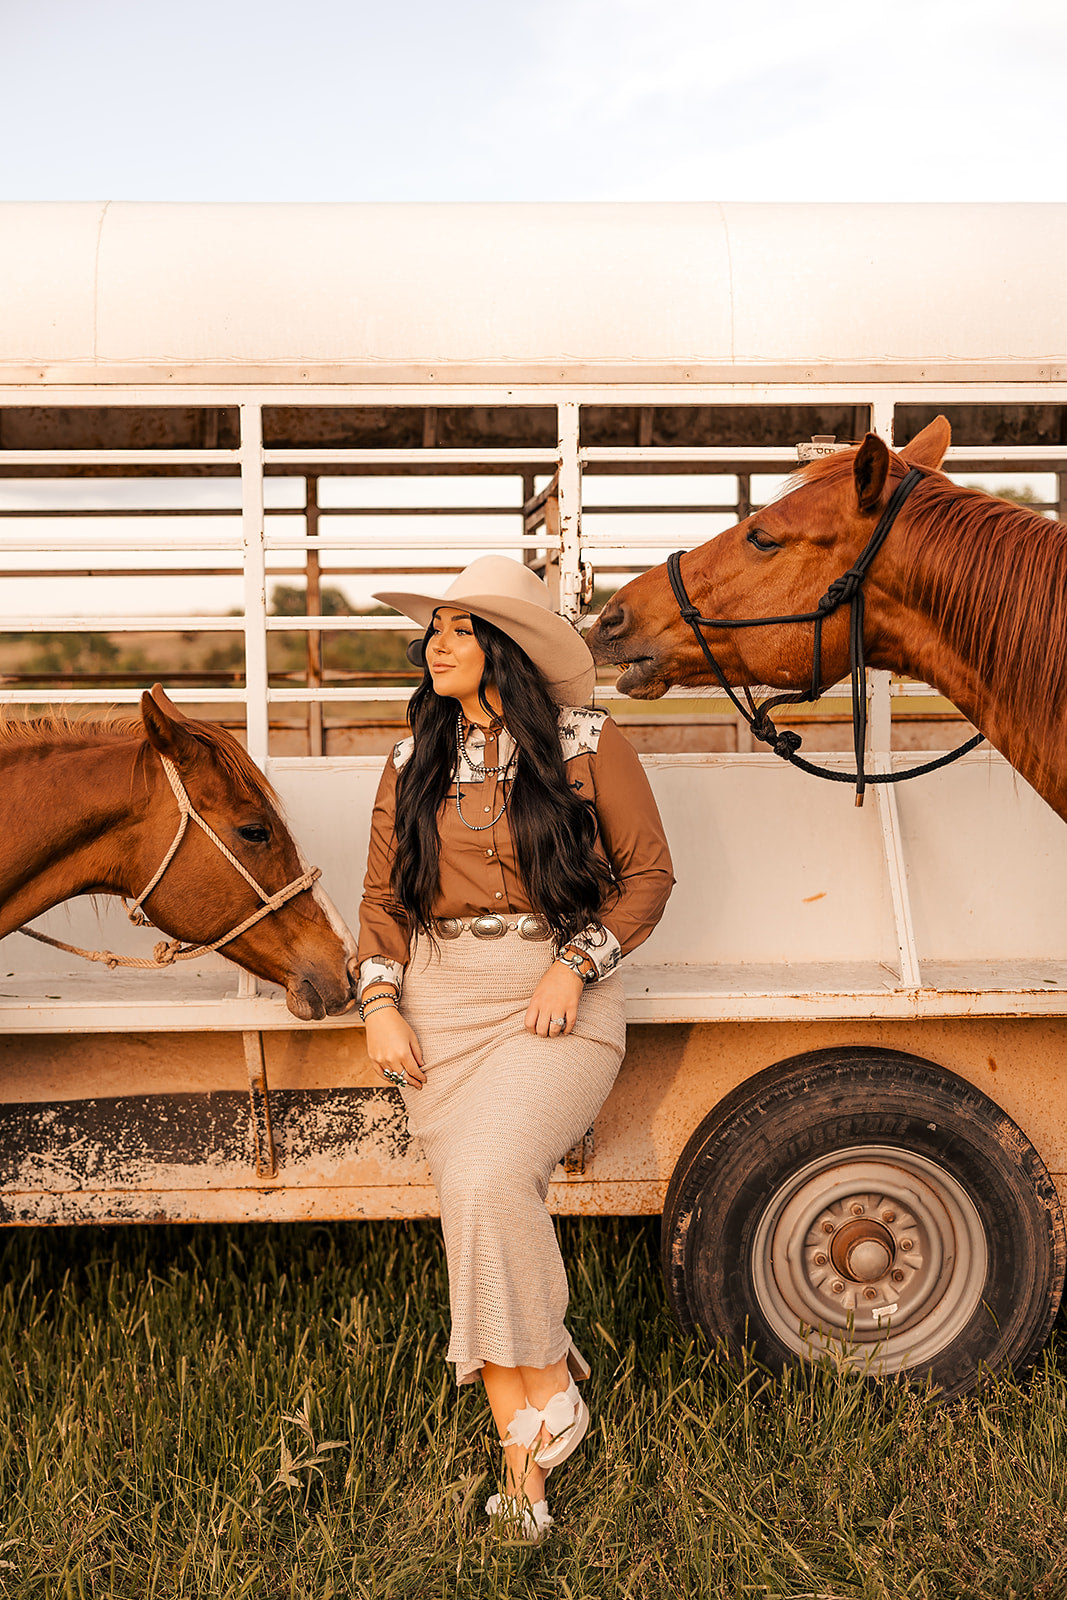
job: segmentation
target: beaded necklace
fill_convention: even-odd
[[[470,756],[465,745],[464,726],[464,716],[461,710],[457,715],[457,746],[460,757],[466,762],[476,779],[481,780],[490,774],[497,775],[507,771],[511,764],[511,757],[505,765],[487,766],[483,762],[479,762]]]
[[[488,831],[497,824],[506,811],[510,797],[508,774],[515,756],[514,749],[505,764],[492,766],[473,760],[467,752],[464,735],[464,719],[462,711],[457,716],[457,761],[455,802],[457,814],[465,827],[472,832]],[[462,814],[460,768],[462,762],[466,763],[476,781],[483,781],[487,775],[502,776],[502,786],[505,790],[502,804],[497,814],[486,824],[478,825],[470,823]]]

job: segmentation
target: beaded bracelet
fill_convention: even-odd
[[[368,1000],[360,1001],[357,1007],[361,1021],[365,1023],[368,1016],[373,1015],[375,1009],[380,1009],[383,1004],[397,1009],[397,1002],[394,996],[384,994],[371,996]]]

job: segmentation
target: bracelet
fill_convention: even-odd
[[[571,948],[569,954],[566,950],[560,952],[555,959],[572,970],[580,977],[583,984],[587,985],[596,981],[599,975],[596,965],[588,954],[581,954]],[[590,963],[591,970],[587,973],[583,969],[586,960]]]
[[[384,994],[372,996],[369,1000],[359,1002],[357,1007],[361,1021],[365,1023],[369,1015],[373,1015],[376,1009],[381,1009],[384,1004],[398,1010],[396,999],[392,996]]]

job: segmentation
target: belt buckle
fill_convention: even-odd
[[[438,936],[446,940],[451,940],[459,937],[462,932],[462,923],[460,919],[452,917],[438,919],[436,929]]]
[[[516,930],[520,938],[533,942],[544,942],[550,935],[550,927],[546,920],[539,915],[527,913],[521,917],[516,926]]]
[[[505,936],[507,932],[507,924],[501,916],[491,913],[485,913],[471,919],[470,930],[475,937],[481,939],[498,939]]]

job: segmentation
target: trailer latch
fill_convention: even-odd
[[[591,1162],[594,1154],[595,1124],[590,1126],[581,1139],[566,1152],[562,1163],[567,1176],[579,1175],[585,1172],[587,1162]]]

